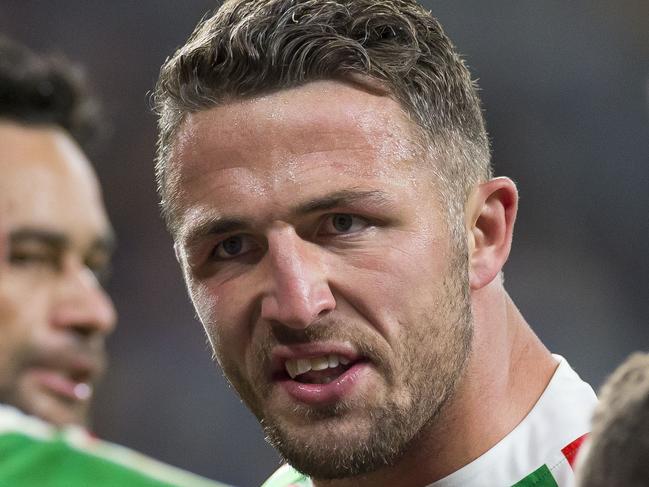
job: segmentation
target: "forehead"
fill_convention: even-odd
[[[404,158],[398,151],[410,150],[408,141],[411,137],[411,126],[399,104],[387,96],[376,95],[344,83],[329,81],[321,81],[255,98],[235,101],[222,106],[188,115],[180,129],[172,153],[172,160],[180,153],[186,155],[215,148],[222,152],[230,150],[235,155],[268,143],[268,138],[272,138],[277,145],[283,145],[287,152],[301,152],[307,147],[312,150],[346,147],[352,144],[371,147],[379,151],[392,151],[392,157]],[[314,132],[320,132],[321,137],[314,140],[309,137]],[[183,161],[186,166],[192,162],[190,158]],[[247,145],[241,145],[241,139],[246,139]],[[260,139],[260,133],[267,136]],[[341,132],[347,132],[342,138]]]
[[[171,154],[168,174],[169,190],[179,217],[187,208],[194,208],[227,192],[230,202],[239,195],[254,193],[277,196],[288,191],[293,195],[314,190],[316,186],[329,186],[329,190],[338,190],[352,178],[357,182],[393,178],[405,180],[419,177],[422,164],[414,164],[418,156],[411,123],[397,102],[386,96],[375,95],[344,83],[323,81],[249,100],[238,101],[189,115],[179,130]]]
[[[103,206],[98,182],[88,161],[72,139],[62,131],[55,128],[24,126],[0,120],[0,145],[3,149],[0,153],[0,215],[6,231],[23,227],[54,230],[80,239],[93,238],[108,233],[108,223]]]

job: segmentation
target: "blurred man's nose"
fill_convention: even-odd
[[[262,299],[261,310],[261,317],[266,320],[280,323],[293,328],[306,328],[319,317],[335,308],[336,303],[328,282],[327,274],[316,247],[300,238],[292,227],[287,225],[271,231],[268,237],[268,249],[266,257],[268,266],[268,286]]]
[[[63,281],[59,290],[52,319],[55,326],[70,329],[81,335],[88,336],[95,335],[106,336],[113,331],[116,321],[116,313],[113,303],[98,281],[95,275],[87,266],[80,264],[69,264],[64,271]]]

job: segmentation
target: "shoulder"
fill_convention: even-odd
[[[97,439],[80,427],[59,429],[37,418],[26,415],[11,407],[0,404],[0,484],[19,486],[37,485],[43,487],[77,487],[89,485],[100,487],[127,485],[134,487],[170,487],[175,486],[198,487],[223,487],[223,485],[163,463],[124,447]]]
[[[582,380],[563,357],[556,355],[557,367],[549,383],[527,416],[510,432],[495,445],[475,460],[445,478],[434,483],[431,487],[490,487],[494,485],[511,485],[519,487],[534,485],[555,485],[566,486],[574,484],[573,464],[579,448],[590,430],[590,418],[598,400],[591,386]]]

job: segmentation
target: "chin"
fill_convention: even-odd
[[[288,421],[275,418],[271,422],[267,418],[262,421],[268,442],[277,449],[285,460],[298,470],[318,479],[332,479],[357,476],[372,472],[392,463],[401,453],[406,443],[403,438],[395,438],[394,434],[383,435],[379,425],[374,424],[371,416],[364,419],[352,414],[325,417],[324,411],[311,412],[299,425],[292,421]],[[378,447],[371,452],[367,445],[373,445]],[[316,420],[315,415],[321,417]]]
[[[22,409],[29,414],[40,418],[58,427],[63,427],[71,425],[76,425],[85,427],[88,423],[88,417],[87,408],[79,408],[61,404],[59,400],[50,400],[31,405],[31,407]]]

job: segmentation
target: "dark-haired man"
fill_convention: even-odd
[[[94,387],[105,368],[105,339],[114,328],[116,317],[112,303],[99,282],[110,260],[113,238],[94,171],[80,147],[92,131],[94,109],[75,71],[63,61],[39,56],[21,46],[0,37],[0,337],[0,485],[16,487],[128,487],[217,486],[210,481],[161,463],[125,448],[98,440],[85,430]]]
[[[112,303],[100,284],[100,279],[110,261],[113,237],[103,204],[97,179],[79,144],[85,143],[97,125],[94,101],[85,94],[78,72],[59,61],[42,58],[7,40],[1,40],[0,47],[0,193],[0,214],[7,237],[7,265],[0,277],[0,323],[3,339],[0,348],[0,401],[42,418],[56,425],[86,424],[94,387],[105,368],[105,339],[114,328],[116,316]]]
[[[572,459],[586,431],[596,396],[561,357],[553,356],[537,338],[504,289],[501,271],[509,253],[517,207],[517,190],[511,179],[492,177],[488,140],[478,98],[470,74],[436,20],[413,0],[230,0],[197,27],[190,39],[163,65],[156,92],[160,134],[156,170],[164,212],[191,297],[223,371],[289,464],[267,481],[267,486],[547,486],[573,484]]]

